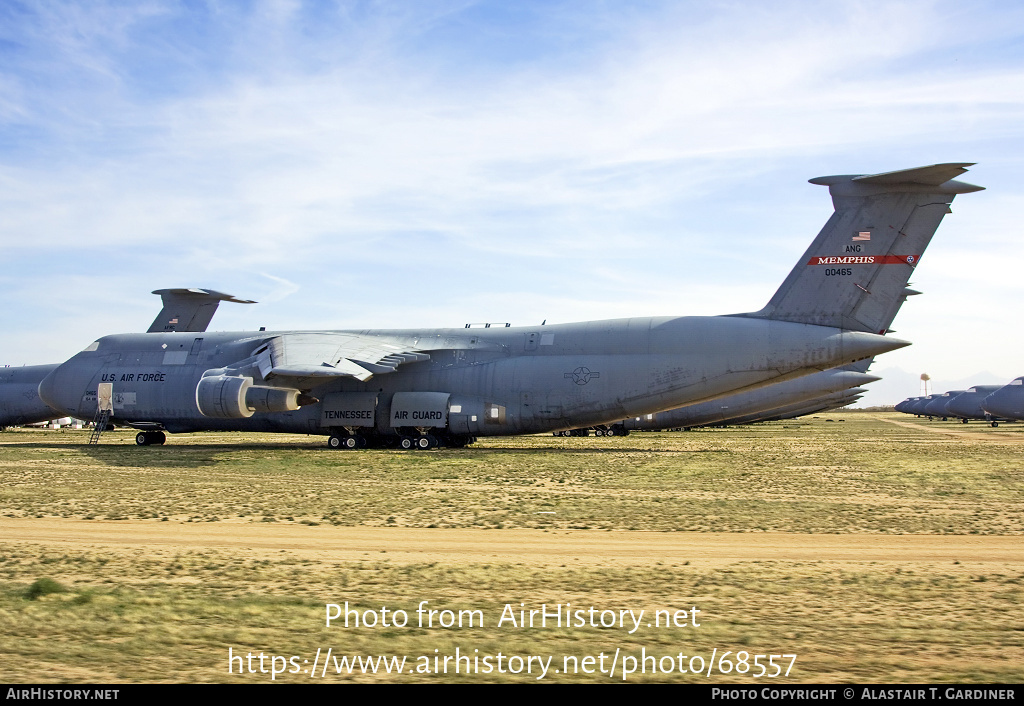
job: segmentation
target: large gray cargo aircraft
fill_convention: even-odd
[[[862,388],[853,388],[823,396],[814,400],[807,401],[746,417],[725,421],[729,425],[734,425],[755,422],[771,421],[794,418],[831,410],[847,406],[859,400],[867,390]]]
[[[802,406],[798,405],[778,411],[775,415],[765,421],[780,419],[792,419],[800,417],[838,409],[853,404],[861,398],[866,390],[865,388],[855,388],[844,392],[824,397],[813,403],[808,403]]]
[[[982,407],[982,402],[991,394],[998,390],[1003,386],[995,385],[978,385],[970,388],[964,393],[947,403],[946,410],[949,415],[959,417],[965,423],[972,419],[978,419],[988,421],[994,426],[998,426],[999,418],[985,411]]]
[[[1004,415],[998,415],[983,407],[991,400],[999,407],[998,401],[991,396],[1005,387],[998,385],[976,385],[965,391],[951,391],[941,394],[909,398],[895,405],[895,410],[903,413],[934,417],[942,417],[944,421],[949,417],[955,417],[967,424],[971,419],[988,421],[993,427],[998,426],[999,421],[1010,418]]]
[[[958,396],[967,391],[963,390],[952,390],[940,394],[934,395],[932,400],[922,408],[922,413],[930,418],[934,417],[938,417],[945,421],[949,418],[946,409],[948,403],[952,401]]]
[[[687,428],[728,423],[741,417],[746,421],[757,421],[760,413],[769,413],[779,408],[814,400],[827,395],[881,379],[879,377],[855,370],[838,368],[771,385],[744,393],[730,395],[719,399],[625,420],[620,423],[623,431]]]
[[[914,405],[923,398],[920,397],[911,397],[913,398],[908,398],[899,403],[894,406],[895,411],[898,411],[902,413],[913,414],[913,405]]]
[[[925,395],[927,396],[920,397],[910,406],[908,413],[918,416],[923,416],[925,407],[936,398],[936,395]]]
[[[307,331],[213,333],[176,331],[113,335],[98,339],[47,376],[38,387],[44,402],[72,416],[91,418],[100,406],[111,407],[110,420],[140,429],[138,444],[163,443],[167,433],[212,429],[326,434],[330,446],[344,449],[386,444],[409,448],[464,445],[477,437],[542,432],[607,424],[782,381],[847,364],[908,345],[884,335],[894,307],[954,196],[982,189],[954,179],[970,164],[942,164],[881,174],[820,177],[810,183],[829,186],[835,211],[768,304],[760,311],[714,317],[636,318],[530,327],[405,330]]]
[[[18,426],[38,423],[62,417],[62,413],[52,408],[40,399],[38,393],[38,386],[43,379],[57,368],[57,364],[0,368],[0,429],[10,426]]]
[[[993,392],[982,401],[981,405],[984,411],[998,418],[1014,420],[1024,420],[1024,377],[1018,377],[1006,385]]]

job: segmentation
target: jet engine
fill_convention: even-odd
[[[255,386],[251,377],[219,375],[212,375],[201,379],[196,388],[196,401],[199,411],[206,417],[226,419],[250,418],[255,412],[285,412],[299,409],[301,391],[296,389]]]

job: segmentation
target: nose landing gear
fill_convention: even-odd
[[[166,440],[166,436],[164,432],[160,431],[140,431],[136,436],[135,442],[138,446],[159,445],[163,445]]]

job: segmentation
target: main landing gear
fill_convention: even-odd
[[[332,449],[344,450],[348,449],[367,448],[368,444],[366,437],[358,436],[333,434],[328,439],[328,447]]]
[[[410,450],[415,449],[424,450],[438,447],[439,443],[437,439],[431,435],[424,435],[419,437],[405,436],[401,437],[399,441],[399,447],[405,450]]]
[[[406,450],[426,450],[444,447],[453,448],[462,448],[476,440],[476,438],[449,434],[407,434],[395,437],[369,436],[358,434],[332,434],[328,439],[327,444],[329,448],[339,450],[374,448],[396,448]]]
[[[160,431],[139,431],[135,439],[137,446],[162,445],[166,442],[166,436],[164,432]]]
[[[629,434],[628,430],[621,426],[613,427],[606,427],[602,426],[593,428],[594,435],[599,437],[604,436],[625,436]],[[590,435],[591,428],[580,428],[576,429],[552,432],[553,436],[564,437],[585,437]]]

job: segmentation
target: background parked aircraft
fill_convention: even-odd
[[[57,368],[57,364],[0,368],[0,427],[27,425],[43,422],[61,417],[62,413],[54,409],[41,400],[38,394],[38,386],[43,379]]]
[[[990,421],[994,427],[1000,418],[986,412],[982,407],[982,403],[988,396],[1002,387],[998,385],[978,385],[970,388],[965,392],[949,402],[946,407],[946,413],[961,418],[965,424],[971,419]]]
[[[874,375],[841,368],[821,372],[768,386],[749,392],[728,396],[715,400],[625,420],[618,425],[625,431],[685,428],[719,424],[741,417],[755,421],[761,413],[770,413],[779,408],[817,399],[825,395],[856,387],[880,379]]]
[[[946,408],[947,404],[961,394],[966,390],[952,390],[933,396],[932,400],[923,408],[923,413],[930,417],[939,417],[944,421],[949,417]]]
[[[981,405],[985,412],[1000,418],[1016,420],[1024,420],[1024,377],[1018,377],[1008,384],[993,392],[982,401]]]

